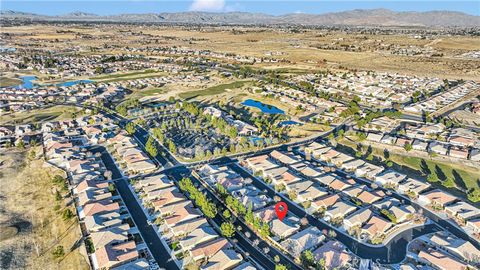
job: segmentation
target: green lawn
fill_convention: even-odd
[[[113,74],[107,75],[94,77],[89,79],[99,82],[107,83],[105,82],[115,82],[127,80],[140,79],[151,78],[164,76],[167,74],[164,72],[152,70],[144,70],[146,71],[130,72],[131,73]]]
[[[97,76],[89,79],[93,80],[100,80],[117,78],[121,77],[132,76],[143,74],[146,74],[156,72],[155,70],[147,69],[149,70],[140,71],[125,73],[117,73]]]
[[[217,95],[223,93],[228,89],[235,89],[243,87],[246,83],[251,82],[248,80],[244,80],[246,81],[237,81],[230,83],[217,85],[212,87],[200,90],[191,91],[179,94],[180,98],[186,99],[190,99],[201,96]]]
[[[435,172],[440,179],[448,177],[453,179],[458,187],[466,190],[479,187],[480,177],[480,171],[476,168],[464,165],[460,163],[451,163],[444,161],[435,160],[428,158],[417,157],[412,154],[408,155],[399,154],[390,152],[389,154],[389,159],[396,164],[395,168],[404,170],[406,172],[422,177],[426,178],[429,172]],[[372,152],[374,156],[379,157],[377,160],[385,158],[384,149],[378,148],[372,148]],[[344,139],[339,142],[348,147],[355,149],[354,143]]]
[[[56,120],[60,120],[72,118],[72,113],[80,111],[80,109],[75,107],[67,106],[53,106],[53,107],[42,109],[24,112],[20,112],[7,114],[0,116],[0,124],[4,125],[21,124],[32,124]]]

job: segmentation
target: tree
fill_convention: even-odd
[[[57,190],[55,194],[55,199],[56,201],[60,201],[64,198],[63,197],[59,191]]]
[[[225,210],[224,210],[223,214],[224,218],[229,219],[231,216],[231,214],[229,210],[227,209]]]
[[[233,224],[229,222],[223,222],[221,225],[221,231],[222,235],[228,238],[230,238],[234,236],[235,232],[235,228]]]
[[[297,194],[295,190],[291,190],[288,192],[288,196],[291,200],[295,200],[297,198]]]
[[[68,208],[67,208],[63,211],[62,216],[62,217],[64,220],[68,220],[70,219],[74,216],[72,211]]]
[[[264,238],[268,237],[269,235],[270,237],[270,227],[267,222],[263,222],[260,230],[260,235]]]
[[[63,257],[65,254],[64,247],[60,245],[56,247],[55,247],[52,252],[52,254],[55,259]]]
[[[315,260],[313,254],[310,250],[303,251],[300,257],[300,261],[301,259],[302,265],[306,268],[310,268],[308,267],[314,266],[315,262]]]
[[[276,266],[275,264],[275,270],[287,270],[287,267],[285,265],[281,264],[277,264]]]
[[[168,144],[169,150],[171,153],[175,154],[177,151],[176,146],[173,141],[169,140]]]
[[[155,140],[152,136],[149,136],[147,141],[145,149],[152,157],[156,157],[158,154],[158,146]]]
[[[408,152],[412,150],[413,148],[413,147],[410,143],[406,143],[404,146],[404,149]]]
[[[87,251],[87,252],[91,254],[95,252],[95,248],[91,238],[86,238],[85,240],[85,244]]]
[[[128,122],[125,128],[126,132],[130,135],[133,135],[135,133],[136,129],[136,127],[134,123],[133,122],[129,122],[129,124]]]
[[[16,146],[20,149],[24,149],[25,148],[25,144],[23,140],[24,139],[20,139],[17,144]]]

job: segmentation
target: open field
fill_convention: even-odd
[[[0,87],[15,86],[21,84],[22,82],[21,80],[16,78],[0,77]]]
[[[436,76],[442,78],[450,78],[477,79],[480,74],[480,61],[471,61],[455,58],[459,54],[480,49],[478,37],[467,37],[443,35],[425,39],[419,39],[407,34],[372,34],[348,33],[337,31],[306,29],[297,32],[275,29],[268,29],[257,27],[236,27],[235,29],[218,27],[202,27],[201,38],[196,28],[156,26],[144,27],[128,25],[72,26],[70,34],[58,34],[59,26],[29,25],[27,26],[6,27],[3,32],[16,35],[20,43],[32,38],[49,42],[53,39],[61,37],[63,47],[84,46],[87,41],[89,46],[102,46],[106,44],[128,45],[130,47],[143,48],[153,44],[164,47],[178,47],[210,50],[221,53],[232,53],[249,56],[262,57],[269,55],[273,58],[287,60],[291,63],[255,63],[254,66],[274,69],[278,68],[308,70],[345,68],[397,72],[410,75]],[[413,46],[420,48],[430,47],[437,52],[444,55],[441,57],[407,56],[395,55],[377,47],[376,43],[388,46],[398,46],[402,47]],[[121,48],[111,48],[104,51],[108,54],[118,54],[124,52]],[[356,51],[346,51],[340,48],[349,45],[360,49]],[[86,40],[75,38],[75,34],[92,36],[93,38]],[[141,35],[125,35],[125,31],[141,32]],[[97,52],[83,51],[83,55],[91,55]],[[142,52],[127,52],[134,54],[142,54]],[[154,52],[148,56],[157,57]],[[327,45],[335,48],[324,49]]]
[[[60,105],[42,109],[36,110],[35,109],[35,113],[29,112],[16,112],[0,115],[0,124],[2,125],[21,124],[25,124],[30,123],[30,124],[46,122],[47,121],[62,120],[72,118],[74,113],[80,112],[80,108],[75,107]]]
[[[204,89],[200,90],[191,91],[182,93],[179,94],[179,97],[185,99],[189,99],[198,97],[203,96],[208,96],[221,94],[229,90],[234,90],[240,88],[241,88],[251,81],[247,80],[244,80],[246,81],[236,81],[231,83],[221,84]]]
[[[157,72],[153,70],[147,70],[139,72],[123,73],[118,73],[102,76],[94,77],[90,78],[90,79],[95,81],[104,83],[111,82],[117,82],[126,80],[141,79],[151,78],[164,76],[167,74],[164,72]]]
[[[66,220],[62,219],[62,214],[67,208],[76,213],[68,199],[57,201],[52,180],[53,176],[62,172],[56,169],[45,167],[42,159],[32,159],[30,154],[25,151],[12,151],[0,153],[0,193],[1,197],[0,204],[1,213],[0,218],[0,269],[89,269],[86,257],[82,253],[83,248],[80,229],[75,217]],[[64,247],[64,255],[55,258],[51,251],[60,246]],[[61,195],[65,196],[69,192],[61,190]],[[41,147],[35,150],[41,151]]]

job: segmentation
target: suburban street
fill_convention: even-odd
[[[143,210],[129,188],[129,184],[123,176],[105,148],[101,147],[97,147],[91,150],[93,151],[102,153],[101,158],[107,169],[111,171],[113,179],[120,179],[114,182],[114,183],[134,222],[155,260],[161,268],[170,269],[179,269],[176,263],[171,258],[169,253],[159,238],[155,228],[148,223],[148,219],[145,215]]]

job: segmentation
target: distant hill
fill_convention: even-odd
[[[155,13],[137,14],[126,14],[103,16],[82,12],[75,12],[58,16],[50,16],[13,11],[0,11],[0,17],[3,19],[22,19],[46,21],[84,21],[127,22],[156,23],[182,23],[205,24],[264,24],[275,25],[279,24],[314,25],[341,25],[364,26],[412,26],[435,27],[447,27],[451,26],[466,27],[471,27],[480,26],[480,16],[469,15],[461,12],[445,11],[413,12],[397,12],[385,9],[380,9],[362,10],[358,9],[349,11],[321,14],[309,14],[299,13],[276,16],[259,13],[237,12],[222,13],[204,12]]]

